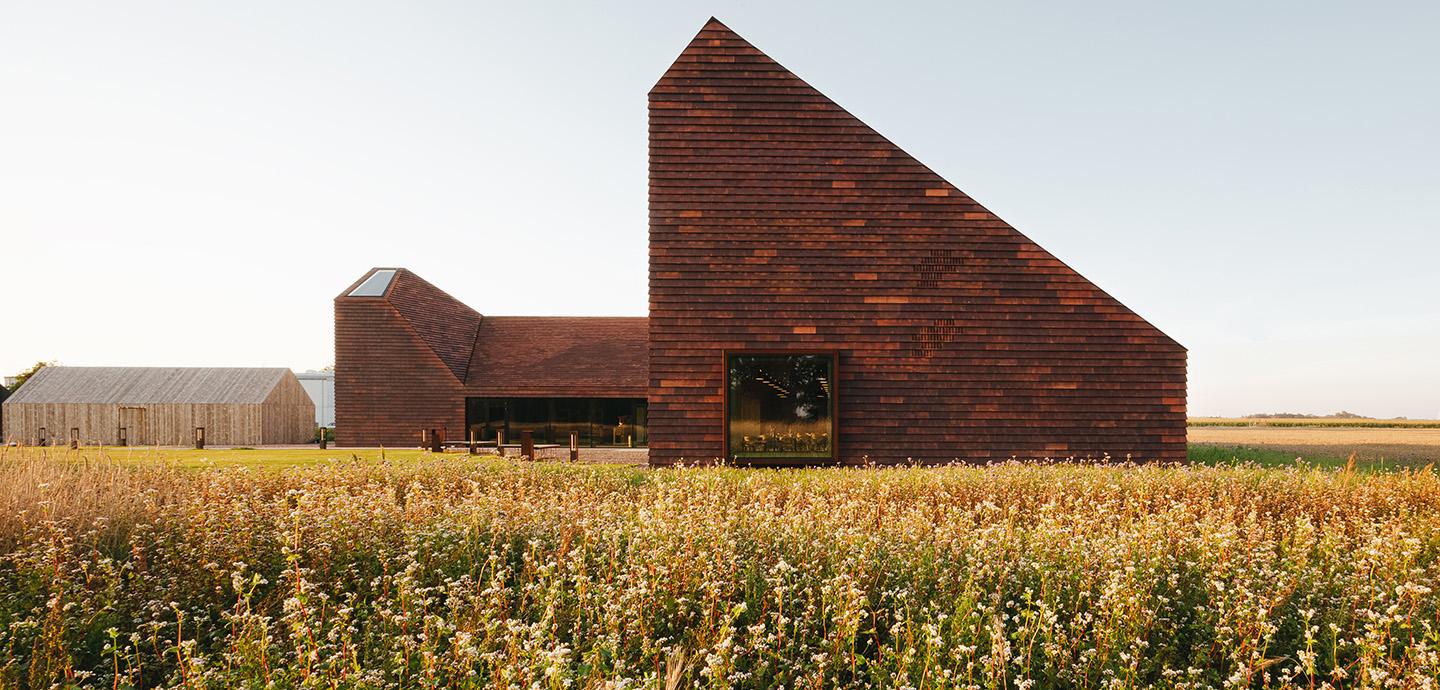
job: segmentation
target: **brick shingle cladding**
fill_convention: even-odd
[[[481,315],[403,268],[396,275],[385,297],[348,297],[353,285],[335,300],[336,376],[335,386],[337,443],[348,446],[418,446],[420,429],[441,428],[452,438],[464,438],[464,396],[461,376],[468,366]]]
[[[372,274],[375,268],[335,299],[337,443],[350,446],[418,446],[422,429],[439,428],[449,439],[465,438],[465,397],[586,397],[631,398],[647,395],[647,325],[644,317],[485,317],[407,270],[399,269],[383,297],[351,297],[348,293]]]
[[[1102,455],[1179,461],[1185,455],[1186,350],[930,170],[713,19],[650,92],[650,439],[652,463],[712,459],[722,452],[722,349],[816,348],[840,350],[839,402],[840,454],[845,462],[941,461]]]
[[[465,381],[482,318],[478,312],[407,270],[400,269],[386,297],[415,333],[441,360],[457,379]]]
[[[646,373],[648,328],[644,317],[555,317],[491,316],[484,318],[477,338],[466,388],[468,395],[480,397],[646,397],[648,382]]]

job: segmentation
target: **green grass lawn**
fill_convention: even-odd
[[[1234,446],[1227,447],[1190,444],[1187,451],[1187,460],[1192,463],[1220,466],[1250,463],[1267,467],[1279,467],[1296,465],[1297,456],[1293,453],[1268,449]],[[1301,458],[1305,463],[1323,467],[1344,467],[1345,458],[1323,457]]]
[[[1327,469],[1342,469],[1348,465],[1348,457],[1321,455],[1299,455],[1294,452],[1280,450],[1239,446],[1224,446],[1189,444],[1186,458],[1190,463],[1218,466],[1229,466],[1249,463],[1263,467],[1288,467],[1300,464]],[[1355,460],[1356,470],[1373,472],[1394,471],[1399,469],[1424,467],[1431,463],[1422,461],[1388,460]]]

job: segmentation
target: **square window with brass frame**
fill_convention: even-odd
[[[810,351],[727,351],[724,355],[726,374],[725,399],[725,441],[726,457],[739,462],[762,462],[810,461],[837,458],[837,353]]]

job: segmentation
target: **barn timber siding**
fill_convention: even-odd
[[[8,441],[33,445],[39,442],[68,443],[72,429],[78,430],[78,440],[85,445],[117,445],[123,425],[129,445],[185,446],[193,443],[195,427],[204,427],[209,445],[262,445],[307,443],[314,435],[314,405],[293,373],[285,369],[211,368],[48,367],[40,371],[5,405],[4,436]]]
[[[463,372],[467,370],[481,315],[407,270],[399,269],[385,296],[353,297],[348,295],[369,273],[335,299],[336,409],[336,442],[348,446],[419,446],[421,429],[435,428],[456,439],[464,436],[464,405]]]
[[[315,403],[293,372],[287,372],[287,376],[273,389],[260,406],[261,416],[261,444],[307,443],[314,438],[316,429]]]
[[[649,93],[650,229],[649,409],[651,462],[707,461],[722,453],[722,350],[791,348],[840,351],[839,451],[842,462],[977,461],[1014,457],[1131,456],[1136,459],[1182,460],[1185,455],[1186,352],[1180,345],[720,23],[711,19]]]

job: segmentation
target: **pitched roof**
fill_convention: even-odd
[[[369,271],[338,296],[337,300],[357,300],[380,299],[389,304],[419,338],[446,366],[458,381],[464,381],[467,376],[476,334],[482,318],[481,314],[407,269],[376,267]]]
[[[50,366],[40,370],[6,400],[4,404],[43,403],[151,404],[160,403],[260,404],[290,371],[284,368],[88,367],[70,367]]]
[[[467,394],[479,396],[527,395],[645,397],[648,386],[648,319],[643,317],[501,317],[484,317],[477,336],[466,385]]]
[[[403,320],[406,326],[464,385],[467,396],[644,397],[648,388],[648,319],[644,317],[564,317],[484,316],[403,267],[372,268],[337,296],[337,302],[376,300],[389,306]]]

